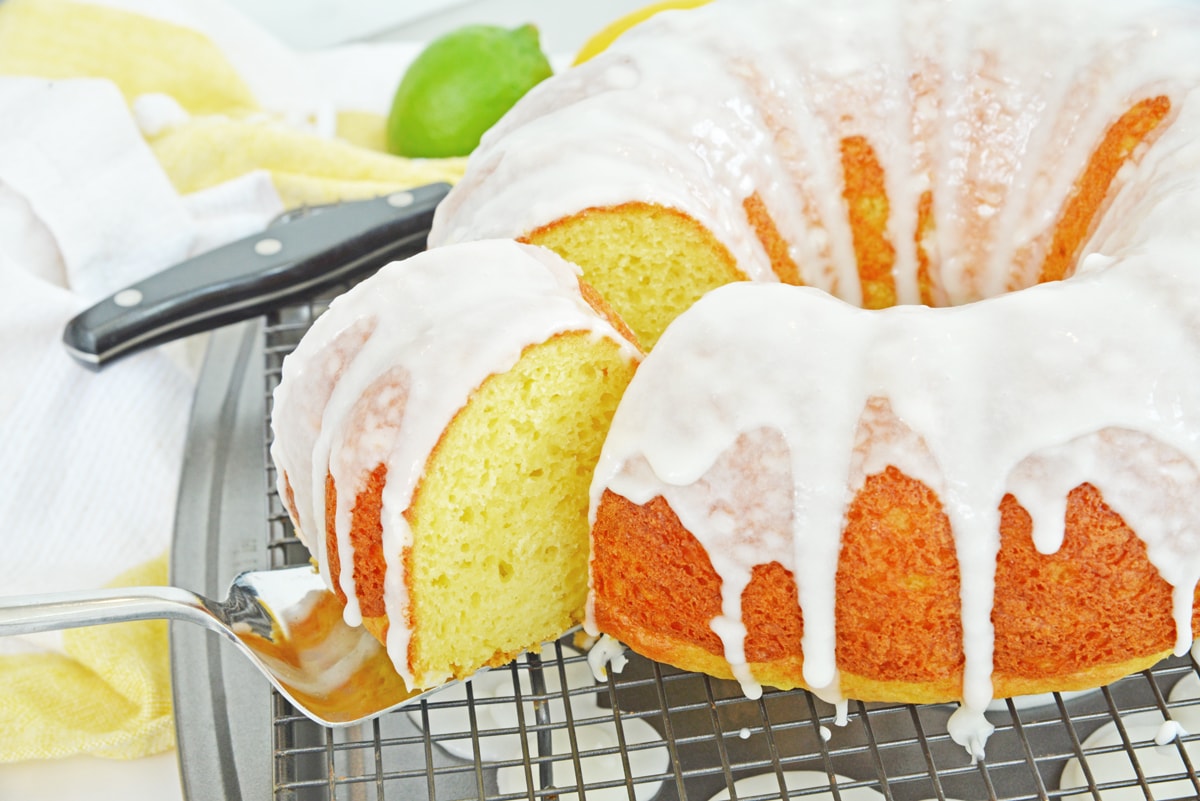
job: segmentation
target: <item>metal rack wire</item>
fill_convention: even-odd
[[[1190,658],[1174,658],[1098,691],[1070,697],[1055,694],[1032,706],[1003,702],[988,716],[997,728],[978,763],[949,738],[945,724],[954,707],[851,703],[841,711],[802,691],[768,691],[757,701],[744,697],[737,684],[676,670],[632,655],[628,666],[599,685],[576,679],[584,660],[569,635],[544,652],[492,672],[492,686],[508,687],[502,697],[478,694],[470,682],[455,696],[436,695],[414,708],[347,729],[323,729],[294,711],[280,695],[273,696],[271,718],[274,798],[286,801],[312,799],[481,801],[554,798],[706,801],[725,790],[725,798],[755,801],[778,798],[997,801],[1092,798],[1200,799],[1200,782],[1193,761],[1200,748],[1200,690],[1171,696],[1181,681],[1197,681],[1197,664]],[[282,361],[333,294],[279,311],[267,318],[263,344],[267,416]],[[267,428],[263,446],[268,510],[265,543],[271,566],[283,566],[308,559],[275,495]],[[1168,730],[1163,720],[1194,725],[1197,735]],[[501,739],[516,751],[500,758],[490,752]],[[749,787],[738,780],[765,775],[765,784]],[[1103,729],[1112,730],[1106,742],[1088,740]],[[803,788],[795,781],[799,771],[809,780]],[[610,739],[595,743],[601,727]]]

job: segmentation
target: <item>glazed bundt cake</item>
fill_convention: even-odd
[[[965,702],[952,727],[957,740],[978,746],[988,731],[981,712],[992,696],[1097,685],[1188,647],[1200,560],[1195,503],[1200,446],[1200,58],[1200,6],[1186,2],[860,0],[855,3],[718,1],[695,11],[663,13],[628,33],[604,54],[539,86],[491,131],[435,217],[432,247],[482,237],[511,237],[549,247],[576,264],[652,351],[622,403],[593,487],[590,631],[609,634],[652,658],[757,685],[807,686],[827,698]]]
[[[557,636],[582,620],[587,590],[588,486],[610,418],[641,354],[595,292],[579,281],[578,270],[547,250],[510,241],[482,242],[433,251],[388,266],[333,302],[287,358],[273,399],[271,451],[285,508],[352,624],[363,623],[386,644],[392,660],[410,688],[428,688],[510,660],[523,650]]]
[[[1186,2],[860,0],[852,8],[816,0],[721,0],[694,11],[660,13],[589,62],[541,83],[490,131],[436,217],[423,270],[395,266],[330,309],[288,361],[276,403],[276,454],[288,506],[348,608],[385,635],[396,662],[421,687],[496,661],[566,628],[583,603],[583,562],[591,516],[587,626],[658,660],[739,680],[751,695],[763,685],[808,687],[829,700],[962,701],[950,733],[977,752],[989,730],[982,711],[993,696],[1097,686],[1190,645],[1200,564],[1200,371],[1200,6]],[[576,317],[528,332],[544,293],[520,293],[547,254],[542,245],[572,262],[650,352],[606,426],[637,360],[596,295],[555,264]],[[424,320],[425,303],[487,314],[467,327]],[[486,260],[460,243],[500,238],[528,243]],[[423,348],[453,347],[471,355],[468,370]],[[435,393],[437,412],[415,411],[417,391]],[[422,377],[390,352],[421,354]],[[494,264],[478,283],[464,264]],[[503,341],[507,360],[484,356]]]

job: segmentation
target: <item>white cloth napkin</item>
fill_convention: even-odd
[[[185,198],[176,194],[144,142],[119,91],[103,80],[0,79],[0,375],[0,515],[6,559],[0,560],[0,592],[22,594],[101,586],[131,567],[161,554],[168,546],[195,364],[182,364],[161,350],[132,357],[95,375],[71,361],[61,344],[62,329],[71,317],[96,300],[200,250],[261,228],[283,207],[265,175],[255,175]],[[20,642],[5,637],[0,648],[10,649]]]
[[[125,359],[96,374],[72,362],[60,343],[64,324],[87,305],[145,276],[199,252],[260,230],[283,206],[267,174],[254,173],[185,197],[176,193],[141,134],[128,103],[110,82],[90,79],[0,78],[0,546],[0,596],[100,587],[128,569],[162,554],[168,547],[197,360],[183,351],[161,348]],[[213,0],[106,0],[105,4],[164,19],[204,32],[223,50],[266,111],[309,125],[334,108],[386,111],[390,95],[415,48],[406,44],[349,48],[314,54],[292,53],[229,7]],[[55,646],[55,634],[26,638],[0,638],[0,653]]]

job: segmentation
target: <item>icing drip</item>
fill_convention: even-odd
[[[1187,730],[1178,721],[1169,720],[1164,721],[1154,739],[1157,746],[1166,746],[1175,740],[1188,734]]]
[[[1009,480],[1010,491],[1028,503],[1033,519],[1033,541],[1041,553],[1055,553],[1063,542],[1067,493],[1085,481],[1099,488],[1108,505],[1127,521],[1137,521],[1136,531],[1147,546],[1147,554],[1152,564],[1174,589],[1174,613],[1177,636],[1175,655],[1185,655],[1191,644],[1192,605],[1200,567],[1195,560],[1179,560],[1179,555],[1200,552],[1200,530],[1197,526],[1196,498],[1200,496],[1200,472],[1185,454],[1140,432],[1116,428],[1106,428],[1030,455],[1015,468]]]
[[[298,523],[297,534],[321,564],[326,564],[323,526],[313,524],[310,516],[314,501],[314,486],[308,479],[312,471],[312,444],[320,433],[323,412],[339,376],[354,352],[358,350],[374,329],[375,319],[365,317],[342,329],[319,332],[313,338],[321,337],[320,347],[315,346],[304,371],[312,382],[312,391],[292,392],[295,382],[277,387],[273,400],[273,418],[281,414],[291,418],[291,430],[299,435],[293,438],[274,438],[271,447],[272,460],[277,467],[277,479],[280,497],[288,499],[289,513]],[[285,374],[299,374],[297,370],[285,365]],[[331,576],[321,573],[327,584],[332,589]],[[323,484],[319,491],[323,498],[324,490]]]
[[[587,661],[593,677],[598,684],[607,681],[607,670],[606,665],[610,666],[614,673],[621,673],[628,663],[628,659],[625,655],[625,647],[619,642],[607,635],[602,635],[587,652]]]
[[[707,472],[694,483],[668,488],[665,496],[675,509],[681,510],[681,520],[708,549],[721,549],[727,556],[717,569],[726,590],[722,595],[722,615],[709,624],[724,644],[726,658],[746,695],[751,698],[761,697],[762,690],[747,668],[744,647],[746,628],[742,622],[741,597],[755,565],[777,561],[786,569],[794,570],[794,558],[786,532],[793,530],[793,491],[786,443],[774,429],[757,429],[741,434],[730,450],[722,454]]]
[[[995,728],[986,718],[982,710],[965,704],[952,713],[947,723],[947,732],[955,742],[963,746],[971,756],[973,763],[983,759],[985,755],[984,746]]]
[[[413,684],[409,662],[408,591],[402,558],[413,539],[405,515],[436,440],[473,391],[489,376],[511,368],[527,346],[567,331],[587,331],[614,341],[635,358],[634,348],[594,312],[580,294],[577,269],[544,249],[498,240],[431,252],[383,268],[378,275],[335,300],[284,363],[282,380],[274,396],[272,453],[279,471],[282,497],[290,485],[295,497],[293,516],[331,586],[335,581],[346,594],[345,618],[352,624],[360,621],[349,534],[352,509],[370,474],[382,463],[388,479],[382,493],[382,549],[385,565],[383,603],[389,620],[387,646],[399,673]],[[328,518],[332,518],[341,571],[330,578],[325,532]],[[337,489],[337,509],[325,508],[327,472]],[[425,676],[418,686],[437,684],[443,677]]]

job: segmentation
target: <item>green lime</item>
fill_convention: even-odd
[[[397,88],[387,122],[387,146],[390,153],[410,157],[451,157],[468,155],[478,144],[481,136],[531,88],[552,74],[552,68],[540,48],[537,28],[527,25],[510,30],[494,26],[474,25],[458,29],[431,42],[410,65]]]

